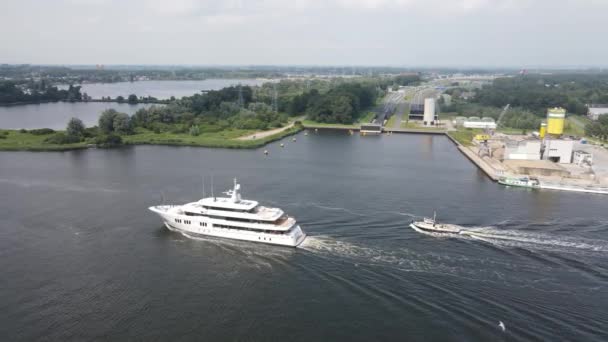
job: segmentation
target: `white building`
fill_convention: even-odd
[[[526,140],[522,141],[507,141],[505,145],[504,158],[506,160],[540,160],[541,142],[540,140]]]
[[[424,101],[424,107],[423,122],[425,126],[430,126],[435,124],[436,115],[435,100],[434,98],[426,98]]]
[[[588,114],[589,119],[594,120],[596,120],[602,115],[608,114],[608,104],[600,104],[596,105],[590,105],[588,109]]]
[[[585,164],[590,165],[594,164],[593,163],[593,156],[591,153],[584,151],[580,150],[576,150],[573,154],[573,158],[572,163],[581,166]]]
[[[477,117],[470,117],[463,122],[463,127],[468,128],[494,129],[496,129],[497,126],[494,120],[494,119],[487,117],[481,118],[481,119]]]
[[[572,163],[572,157],[573,153],[574,141],[573,140],[549,139],[545,139],[545,150],[542,158],[558,163],[567,164]]]

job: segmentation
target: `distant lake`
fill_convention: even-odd
[[[145,81],[129,82],[107,83],[100,83],[82,84],[81,92],[86,93],[93,98],[97,99],[108,96],[113,97],[121,96],[126,97],[131,94],[135,94],[139,97],[144,96],[151,96],[160,99],[168,99],[172,96],[179,98],[186,96],[190,96],[203,90],[217,90],[234,85],[240,84],[245,85],[260,85],[268,81],[261,79],[208,79],[197,81]],[[62,86],[59,88],[67,88],[67,86]]]
[[[56,102],[58,103],[51,103],[11,106],[0,106],[0,128],[5,129],[26,129],[41,128],[64,129],[70,118],[75,117],[81,119],[86,126],[92,126],[97,124],[100,113],[107,109],[113,109],[131,115],[137,111],[138,109],[151,106],[150,104],[135,104],[137,105],[125,104],[95,102],[83,103]]]
[[[150,106],[150,104],[141,104],[133,105],[127,104],[91,102],[87,103],[51,103],[11,106],[0,106],[0,129],[26,129],[41,128],[64,129],[68,120],[73,117],[79,118],[88,126],[95,125],[101,112],[111,108],[131,115],[141,108]],[[161,99],[167,99],[173,96],[178,97],[189,96],[204,90],[218,90],[235,84],[250,85],[259,85],[267,81],[260,79],[209,79],[200,81],[150,81],[83,84],[81,91],[96,99],[106,96],[115,97],[121,95],[126,98],[130,93],[139,96],[151,96]],[[66,84],[58,88],[67,88]]]

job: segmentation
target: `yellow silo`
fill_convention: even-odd
[[[545,136],[547,132],[547,123],[545,122],[541,122],[541,124],[539,132],[540,137],[542,140]]]
[[[564,130],[564,126],[566,111],[565,109],[558,107],[554,108],[549,108],[547,116],[547,133],[553,135],[562,135]]]

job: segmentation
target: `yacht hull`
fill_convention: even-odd
[[[420,231],[432,233],[437,233],[447,235],[458,235],[463,231],[459,228],[453,225],[438,224],[434,225],[423,222],[414,222],[409,226],[415,230]]]
[[[213,224],[208,218],[195,216],[179,215],[173,214],[169,211],[167,206],[157,206],[148,208],[159,215],[163,220],[163,222],[167,229],[183,233],[190,236],[207,237],[214,237],[253,242],[290,247],[297,247],[306,239],[306,235],[297,224],[288,234],[279,234],[265,233],[261,231],[255,231],[216,227]],[[177,219],[183,223],[178,223]]]

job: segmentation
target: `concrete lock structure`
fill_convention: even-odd
[[[435,99],[433,98],[426,98],[424,102],[424,107],[423,124],[426,126],[430,126],[435,124]]]
[[[547,120],[547,133],[554,136],[561,136],[564,131],[564,126],[566,111],[565,109],[558,107],[548,109]]]

